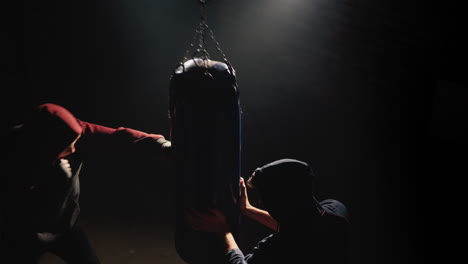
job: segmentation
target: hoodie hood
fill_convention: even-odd
[[[65,147],[72,143],[77,137],[83,133],[83,129],[80,121],[69,111],[63,107],[55,104],[47,103],[38,106],[33,112],[29,119],[24,123],[23,128],[28,136],[26,140],[30,140],[29,144],[32,149],[31,153],[34,157],[41,158],[41,160],[47,159],[53,161]]]
[[[260,167],[255,170],[255,174],[250,180],[251,184],[256,188],[261,198],[264,207],[276,220],[282,223],[287,222],[296,218],[301,217],[301,212],[305,211],[320,214],[321,210],[314,196],[313,191],[314,180],[315,176],[310,166],[306,163],[302,161],[294,159],[280,159]]]

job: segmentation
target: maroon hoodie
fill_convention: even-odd
[[[6,228],[3,232],[22,237],[34,237],[44,240],[52,240],[75,224],[79,211],[79,196],[80,192],[79,175],[82,163],[85,160],[98,158],[104,155],[116,155],[120,154],[133,155],[152,155],[158,158],[164,158],[165,153],[162,144],[166,142],[164,136],[157,134],[151,134],[124,127],[112,128],[86,122],[78,119],[66,109],[58,105],[48,103],[40,105],[25,123],[13,129],[7,142],[8,152],[7,162],[8,172],[2,176],[4,184],[1,188],[1,209]],[[59,160],[59,155],[65,147],[74,141],[80,135],[75,145],[76,152]]]

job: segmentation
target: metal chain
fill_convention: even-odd
[[[206,30],[207,28],[210,37],[213,41],[217,50],[221,55],[225,63],[226,62],[227,64],[227,60],[228,61],[226,56],[222,49],[220,44],[215,37],[215,35],[213,31],[206,24]]]
[[[183,61],[178,64],[184,68],[184,63],[189,60],[189,53],[192,52],[191,59],[195,59],[200,54],[202,59],[205,64],[205,68],[207,69],[206,74],[209,75],[208,70],[208,59],[210,59],[210,54],[207,49],[208,45],[205,35],[207,32],[209,37],[214,43],[216,49],[222,57],[223,61],[228,67],[232,75],[235,76],[235,73],[233,68],[222,49],[220,44],[217,40],[213,31],[208,25],[206,21],[206,4],[209,0],[197,0],[200,5],[200,18],[201,20],[198,27],[195,31],[192,41],[187,49],[183,58]],[[195,47],[195,43],[197,43],[197,47],[194,52],[193,50]]]
[[[207,49],[208,49],[208,44],[206,38],[206,33],[208,33],[209,38],[214,42],[216,50],[220,53],[224,62],[228,64],[228,61],[225,54],[222,49],[220,44],[217,40],[213,31],[208,25],[206,21],[206,4],[209,0],[197,0],[200,5],[200,15],[201,21],[198,27],[195,31],[192,42],[187,49],[183,58],[185,62],[189,59],[189,54],[194,48],[196,42],[197,47],[190,57],[194,58],[198,55],[202,55],[201,57],[205,60],[210,59],[210,54]]]

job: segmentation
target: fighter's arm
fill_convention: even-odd
[[[83,142],[82,146],[86,153],[90,154],[95,153],[100,153],[105,152],[115,154],[123,153],[127,154],[136,155],[140,154],[156,156],[165,159],[171,159],[171,142],[164,137],[163,135],[159,134],[148,133],[130,128],[122,127],[116,128],[112,128],[100,125],[84,122],[82,122],[84,129]]]
[[[278,222],[266,211],[256,207],[252,206],[249,201],[245,181],[242,177],[240,178],[241,188],[240,207],[240,211],[245,215],[262,224],[268,227],[273,230],[277,231],[278,226]]]

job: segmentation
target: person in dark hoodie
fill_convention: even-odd
[[[317,200],[313,192],[314,174],[310,166],[305,162],[293,159],[280,159],[256,169],[246,183],[241,177],[241,198],[239,203],[241,212],[247,216],[272,229],[273,233],[259,241],[250,253],[244,255],[231,233],[228,225],[223,214],[215,208],[209,209],[209,213],[193,210],[189,210],[186,214],[186,220],[192,228],[199,231],[216,233],[224,250],[225,258],[225,263],[233,264],[288,263],[303,263],[342,264],[348,262],[349,218],[346,206],[338,200],[333,199]],[[246,185],[256,190],[260,198],[260,203],[263,209],[252,206],[248,199]]]
[[[6,167],[1,177],[0,194],[0,247],[0,262],[25,264],[37,263],[42,255],[47,252],[54,254],[71,264],[99,263],[99,259],[90,244],[83,229],[76,224],[80,211],[79,199],[80,191],[79,175],[84,161],[91,159],[98,159],[106,155],[126,154],[137,155],[151,155],[163,162],[170,159],[171,142],[162,135],[148,133],[124,127],[112,128],[83,121],[75,117],[70,111],[59,105],[48,103],[39,105],[25,122],[12,128],[6,138]]]

